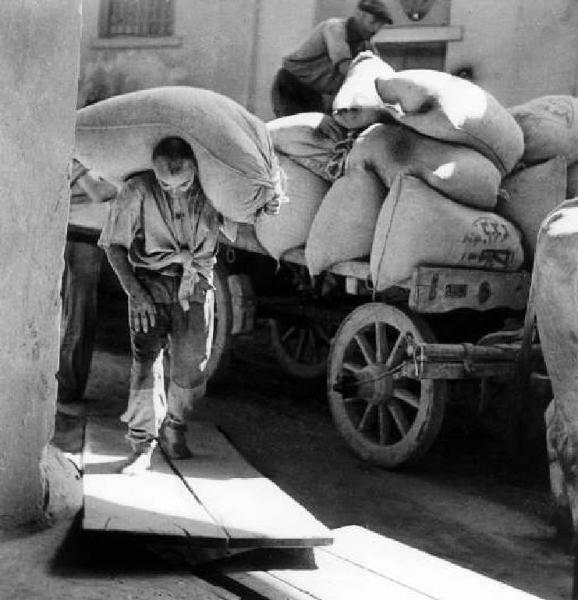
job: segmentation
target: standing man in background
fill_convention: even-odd
[[[76,426],[76,420],[84,414],[84,395],[91,363],[97,320],[97,305],[98,285],[104,253],[96,244],[99,232],[108,214],[108,202],[116,195],[116,188],[111,184],[91,175],[86,167],[74,159],[71,169],[69,220],[64,258],[64,269],[61,292],[62,301],[61,338],[59,362],[56,423],[55,428],[56,443],[67,443],[61,437]]]
[[[353,15],[348,18],[331,18],[318,24],[308,38],[292,53],[283,58],[282,65],[275,78],[272,89],[273,110],[277,118],[303,112],[329,112],[333,99],[343,82],[352,60],[362,51],[374,49],[368,41],[385,25],[393,23],[383,0],[360,0]]]

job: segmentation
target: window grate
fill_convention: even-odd
[[[103,17],[101,28],[101,37],[129,36],[148,37],[164,37],[173,35],[174,11],[174,0],[104,0],[102,7]]]

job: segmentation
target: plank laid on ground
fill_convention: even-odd
[[[86,427],[83,466],[84,509],[83,526],[84,530],[152,534],[185,538],[188,542],[203,546],[227,546],[227,535],[206,510],[194,497],[166,461],[159,449],[155,450],[151,471],[137,476],[123,475],[119,471],[125,463],[130,450],[124,437],[126,430],[116,419],[90,418]]]
[[[361,597],[365,600],[382,600],[388,598],[399,600],[485,600],[540,600],[536,597],[479,574],[359,527],[346,527],[333,531],[335,541],[332,547],[314,549],[314,564],[307,568],[303,567],[272,569],[265,571],[252,570],[252,565],[244,569],[237,566],[233,569],[223,568],[223,576],[271,600],[348,600]]]
[[[187,437],[188,443],[194,455],[192,459],[173,461],[173,465],[194,494],[227,533],[230,547],[307,547],[332,544],[332,536],[329,530],[312,516],[309,512],[273,483],[248,464],[215,426],[207,423],[190,422]]]
[[[360,527],[345,527],[335,531],[335,545],[322,551],[326,553],[360,566],[398,583],[411,587],[425,596],[437,600],[462,600],[466,597],[470,600],[541,600],[537,597],[475,572]]]

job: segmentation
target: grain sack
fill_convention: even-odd
[[[325,181],[304,167],[283,156],[279,156],[280,165],[286,177],[286,192],[289,202],[278,215],[271,216],[263,215],[257,219],[255,226],[256,236],[260,243],[274,258],[278,259],[288,250],[305,244],[314,218],[330,185]]]
[[[378,177],[370,171],[359,169],[350,172],[336,181],[327,193],[317,213],[310,230],[305,249],[305,257],[310,273],[315,275],[335,264],[344,261],[368,256],[371,249],[375,225],[386,191]]]
[[[554,396],[553,404],[547,408],[547,441],[552,477],[551,483],[558,502],[571,506],[575,528],[578,524],[578,472],[576,468],[578,457],[578,380],[576,376],[576,360],[578,353],[578,312],[575,308],[578,283],[578,204],[575,200],[566,202],[547,217],[539,231],[534,264],[532,291],[541,348]],[[560,498],[564,491],[569,495],[566,499]]]
[[[399,173],[411,174],[425,181],[432,187],[447,196],[464,204],[485,209],[493,209],[496,203],[497,195],[501,180],[500,172],[491,161],[474,149],[463,146],[446,143],[423,135],[398,123],[373,124],[359,136],[354,143],[348,159],[348,168],[365,168],[374,171],[389,189]]]
[[[557,157],[544,163],[526,168],[504,179],[502,184],[506,193],[499,198],[496,208],[496,213],[502,216],[517,226],[521,232],[524,249],[527,261],[531,264],[535,253],[537,237],[540,226],[545,217],[566,199],[566,160],[562,157]]]
[[[565,156],[570,164],[578,160],[578,124],[577,120],[578,98],[565,95],[550,95],[536,98],[525,103],[508,109],[523,131],[525,148],[523,156],[523,160],[529,163],[544,161],[559,155]]]
[[[257,210],[282,193],[277,160],[265,124],[231,99],[211,91],[189,87],[161,87],[117,96],[81,109],[77,113],[75,156],[84,164],[108,180],[117,183],[133,173],[151,168],[151,150],[164,137],[181,136],[193,147],[199,166],[199,176],[206,195],[217,210],[234,221],[253,223]]]
[[[519,268],[523,261],[523,252],[519,233],[514,226],[498,215],[465,207],[443,196],[422,181],[412,176],[400,176],[396,180],[382,207],[376,226],[370,261],[372,278],[376,290],[380,291],[393,286],[406,286],[410,283],[414,269],[421,264],[513,271]]]
[[[331,116],[316,112],[311,113],[302,113],[273,120],[267,123],[267,128],[271,136],[275,150],[279,154],[287,155],[296,163],[305,167],[320,177],[330,181],[335,179],[332,165],[340,161],[344,151],[340,144],[346,139],[347,131],[338,124]]]
[[[353,130],[363,129],[373,123],[379,121],[384,112],[383,104],[376,90],[375,84],[378,77],[386,78],[394,74],[394,70],[385,62],[371,52],[361,52],[352,62],[345,80],[333,101],[333,114],[337,122],[345,128]]]
[[[423,134],[437,139],[468,146],[477,150],[494,162],[503,175],[509,173],[520,159],[525,148],[522,131],[510,113],[490,94],[474,83],[447,73],[426,69],[400,71],[386,78],[378,78],[376,84],[378,92],[383,102],[389,105],[390,114],[402,123]]]

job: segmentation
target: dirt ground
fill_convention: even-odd
[[[550,512],[546,460],[539,434],[526,444],[517,456],[513,458],[498,407],[481,419],[462,402],[450,407],[441,436],[420,466],[391,473],[364,463],[348,450],[332,424],[322,385],[293,381],[281,372],[270,354],[266,329],[260,328],[252,336],[236,338],[230,376],[226,384],[213,388],[197,410],[198,417],[216,421],[248,460],[309,510],[330,529],[357,524],[549,600],[570,599],[572,564],[566,541],[559,539],[549,521]],[[44,531],[29,530],[3,534],[0,540],[0,599],[114,599],[203,598],[203,588],[189,566],[154,547],[116,538],[86,538],[72,521]],[[119,313],[103,315],[87,394],[91,414],[119,415],[126,401],[129,363],[126,328]]]

